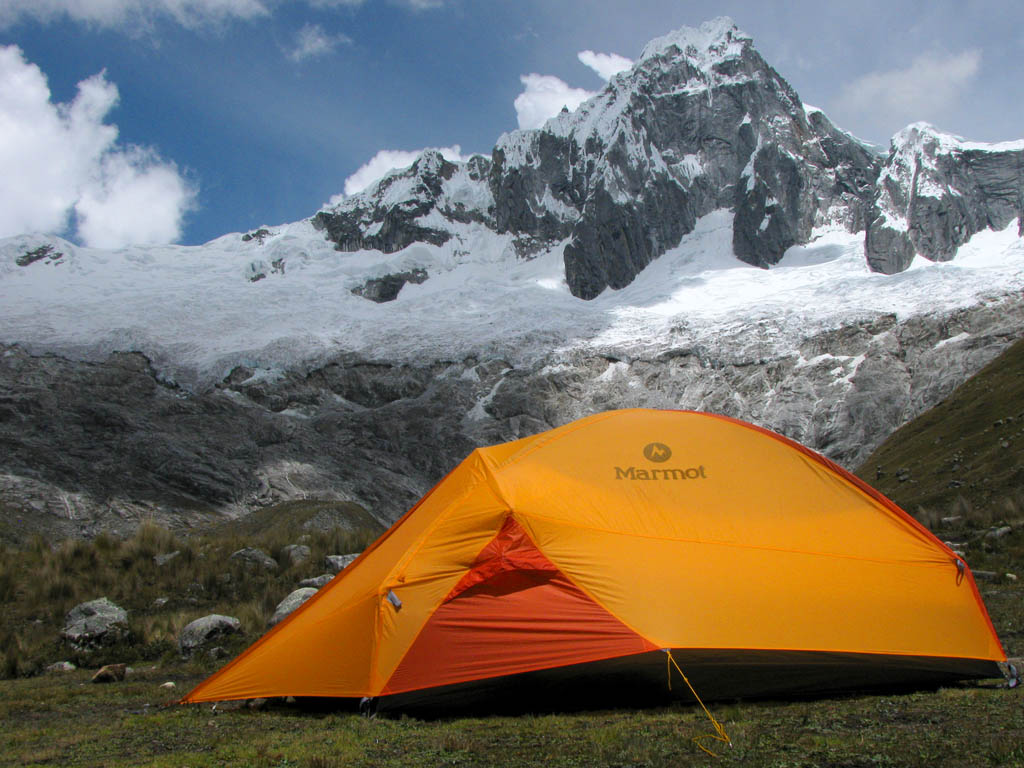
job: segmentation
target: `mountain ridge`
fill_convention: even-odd
[[[9,517],[38,528],[89,533],[150,519],[181,526],[290,499],[320,498],[359,502],[384,523],[397,517],[473,447],[526,436],[601,409],[638,406],[716,411],[774,429],[852,467],[899,425],[925,410],[1019,337],[1024,327],[1024,265],[1017,146],[936,140],[932,175],[886,173],[886,198],[867,182],[884,159],[807,106],[734,27],[716,23],[696,36],[713,40],[706,50],[687,50],[693,31],[668,35],[577,113],[558,115],[543,129],[504,135],[493,154],[454,164],[435,151],[304,221],[223,236],[204,245],[91,250],[55,237],[26,235],[0,241],[0,491]],[[918,247],[955,243],[955,259],[931,261]],[[904,271],[869,270],[874,253],[908,262]],[[907,142],[889,154],[921,165]],[[924,152],[932,134],[918,128]],[[906,221],[905,230],[875,223]]]

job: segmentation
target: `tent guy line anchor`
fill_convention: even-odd
[[[669,648],[663,649],[667,657],[666,663],[667,671],[668,689],[672,691],[672,665],[677,670],[698,703],[711,722],[715,730],[714,734],[704,734],[693,738],[692,741],[703,751],[714,758],[720,756],[706,747],[701,743],[703,739],[711,738],[724,743],[732,748],[732,742],[721,723],[716,719],[703,702],[693,686],[674,658]]]

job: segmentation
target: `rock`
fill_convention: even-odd
[[[77,605],[67,615],[61,636],[74,650],[87,651],[104,646],[109,646],[128,639],[130,634],[127,622],[127,612],[104,597]]]
[[[942,517],[939,521],[945,526],[949,526],[958,523],[962,520],[962,516],[958,515],[954,516]]]
[[[273,233],[265,228],[259,228],[253,232],[244,234],[240,237],[243,242],[248,242],[254,240],[256,241],[258,245],[263,245],[266,238],[270,237]]]
[[[155,610],[163,607],[167,605],[170,601],[169,597],[162,596],[154,599],[152,606]]]
[[[460,218],[455,201],[447,202],[443,184],[452,178],[458,168],[435,150],[427,150],[420,155],[408,169],[387,175],[368,190],[368,194],[345,201],[330,211],[322,211],[312,218],[313,226],[323,231],[340,251],[377,250],[387,253],[394,253],[417,241],[441,246],[452,237],[448,232],[422,224],[422,218],[441,205]],[[401,190],[401,195],[395,195],[392,188]],[[481,214],[468,214],[478,219]]]
[[[325,563],[326,567],[336,574],[353,562],[358,557],[360,553],[354,553],[343,555],[329,555],[325,557]]]
[[[64,254],[60,252],[56,252],[55,247],[51,244],[44,244],[35,249],[26,252],[16,258],[15,262],[18,267],[25,267],[35,262],[47,258],[50,263],[58,262],[63,258]]]
[[[229,635],[241,633],[241,624],[237,618],[216,614],[211,614],[193,621],[184,627],[179,634],[178,641],[180,650],[183,655],[190,655],[196,650],[209,643]]]
[[[992,581],[996,579],[997,575],[996,572],[984,570],[973,570],[972,572],[975,579],[979,581]]]
[[[865,239],[866,259],[871,270],[891,274],[905,270],[917,254],[933,261],[948,261],[954,257],[959,246],[984,229],[1000,230],[1019,218],[1018,235],[1024,234],[1024,195],[1024,148],[1001,149],[998,145],[980,145],[940,131],[925,123],[914,123],[893,136],[888,157],[879,174]]]
[[[70,672],[76,670],[77,668],[74,664],[68,661],[59,661],[45,667],[45,671],[49,673],[61,673]]]
[[[127,665],[118,663],[106,665],[100,668],[91,678],[91,682],[96,683],[102,683],[119,682],[124,680],[127,672]]]
[[[311,553],[311,548],[303,544],[292,544],[284,547],[281,551],[281,555],[286,567],[293,567],[303,562],[309,558]]]
[[[328,573],[315,577],[304,579],[298,583],[298,587],[309,587],[317,589],[321,588],[334,578],[334,574]]]
[[[269,704],[269,699],[265,698],[257,698],[253,699],[247,700],[246,705],[247,708],[254,711],[261,711],[267,708]]]
[[[216,646],[209,649],[206,653],[209,659],[216,661],[225,658],[229,655],[226,649],[220,646]]]
[[[169,563],[181,555],[180,551],[175,551],[170,553],[155,555],[153,559],[155,564],[159,567],[161,567]]]
[[[312,587],[302,587],[292,592],[283,600],[278,604],[273,615],[268,621],[268,627],[274,626],[281,621],[315,594],[318,590]]]
[[[242,564],[247,570],[255,570],[276,571],[279,567],[277,562],[264,552],[256,548],[250,547],[246,547],[235,552],[230,555],[229,560]]]
[[[171,690],[176,688],[176,683],[172,681],[168,681],[163,683],[159,687],[162,689]]]
[[[1002,538],[1012,533],[1013,529],[1009,526],[1001,526],[1003,527],[994,528],[985,533],[985,539],[997,539]]]
[[[407,272],[383,275],[383,277],[370,279],[361,286],[351,289],[353,294],[366,298],[378,303],[383,303],[395,300],[406,283],[422,284],[429,278],[426,270],[418,268]]]
[[[1004,574],[1004,578],[1009,581],[1014,582],[1018,581],[1018,577],[1015,573],[1008,572]]]

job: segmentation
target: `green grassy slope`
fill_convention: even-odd
[[[1024,342],[1023,338],[956,390],[944,401],[897,431],[865,461],[856,473],[909,512],[925,519],[956,514],[981,517],[990,522],[1009,517],[1024,517]]]

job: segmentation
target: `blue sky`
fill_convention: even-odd
[[[584,50],[635,58],[648,40],[676,28],[728,14],[807,102],[824,109],[840,127],[881,145],[907,122],[920,119],[977,141],[998,141],[1024,137],[1024,97],[1019,74],[1024,71],[1024,11],[1018,0],[1010,2],[714,2],[535,0],[0,0],[0,154],[0,236],[45,230],[93,245],[116,246],[132,242],[200,243],[222,234],[309,217],[381,150],[413,151],[430,146],[488,153],[500,133],[518,128],[517,96],[530,100],[522,76],[547,74],[568,88],[600,90],[603,78],[577,57]]]

